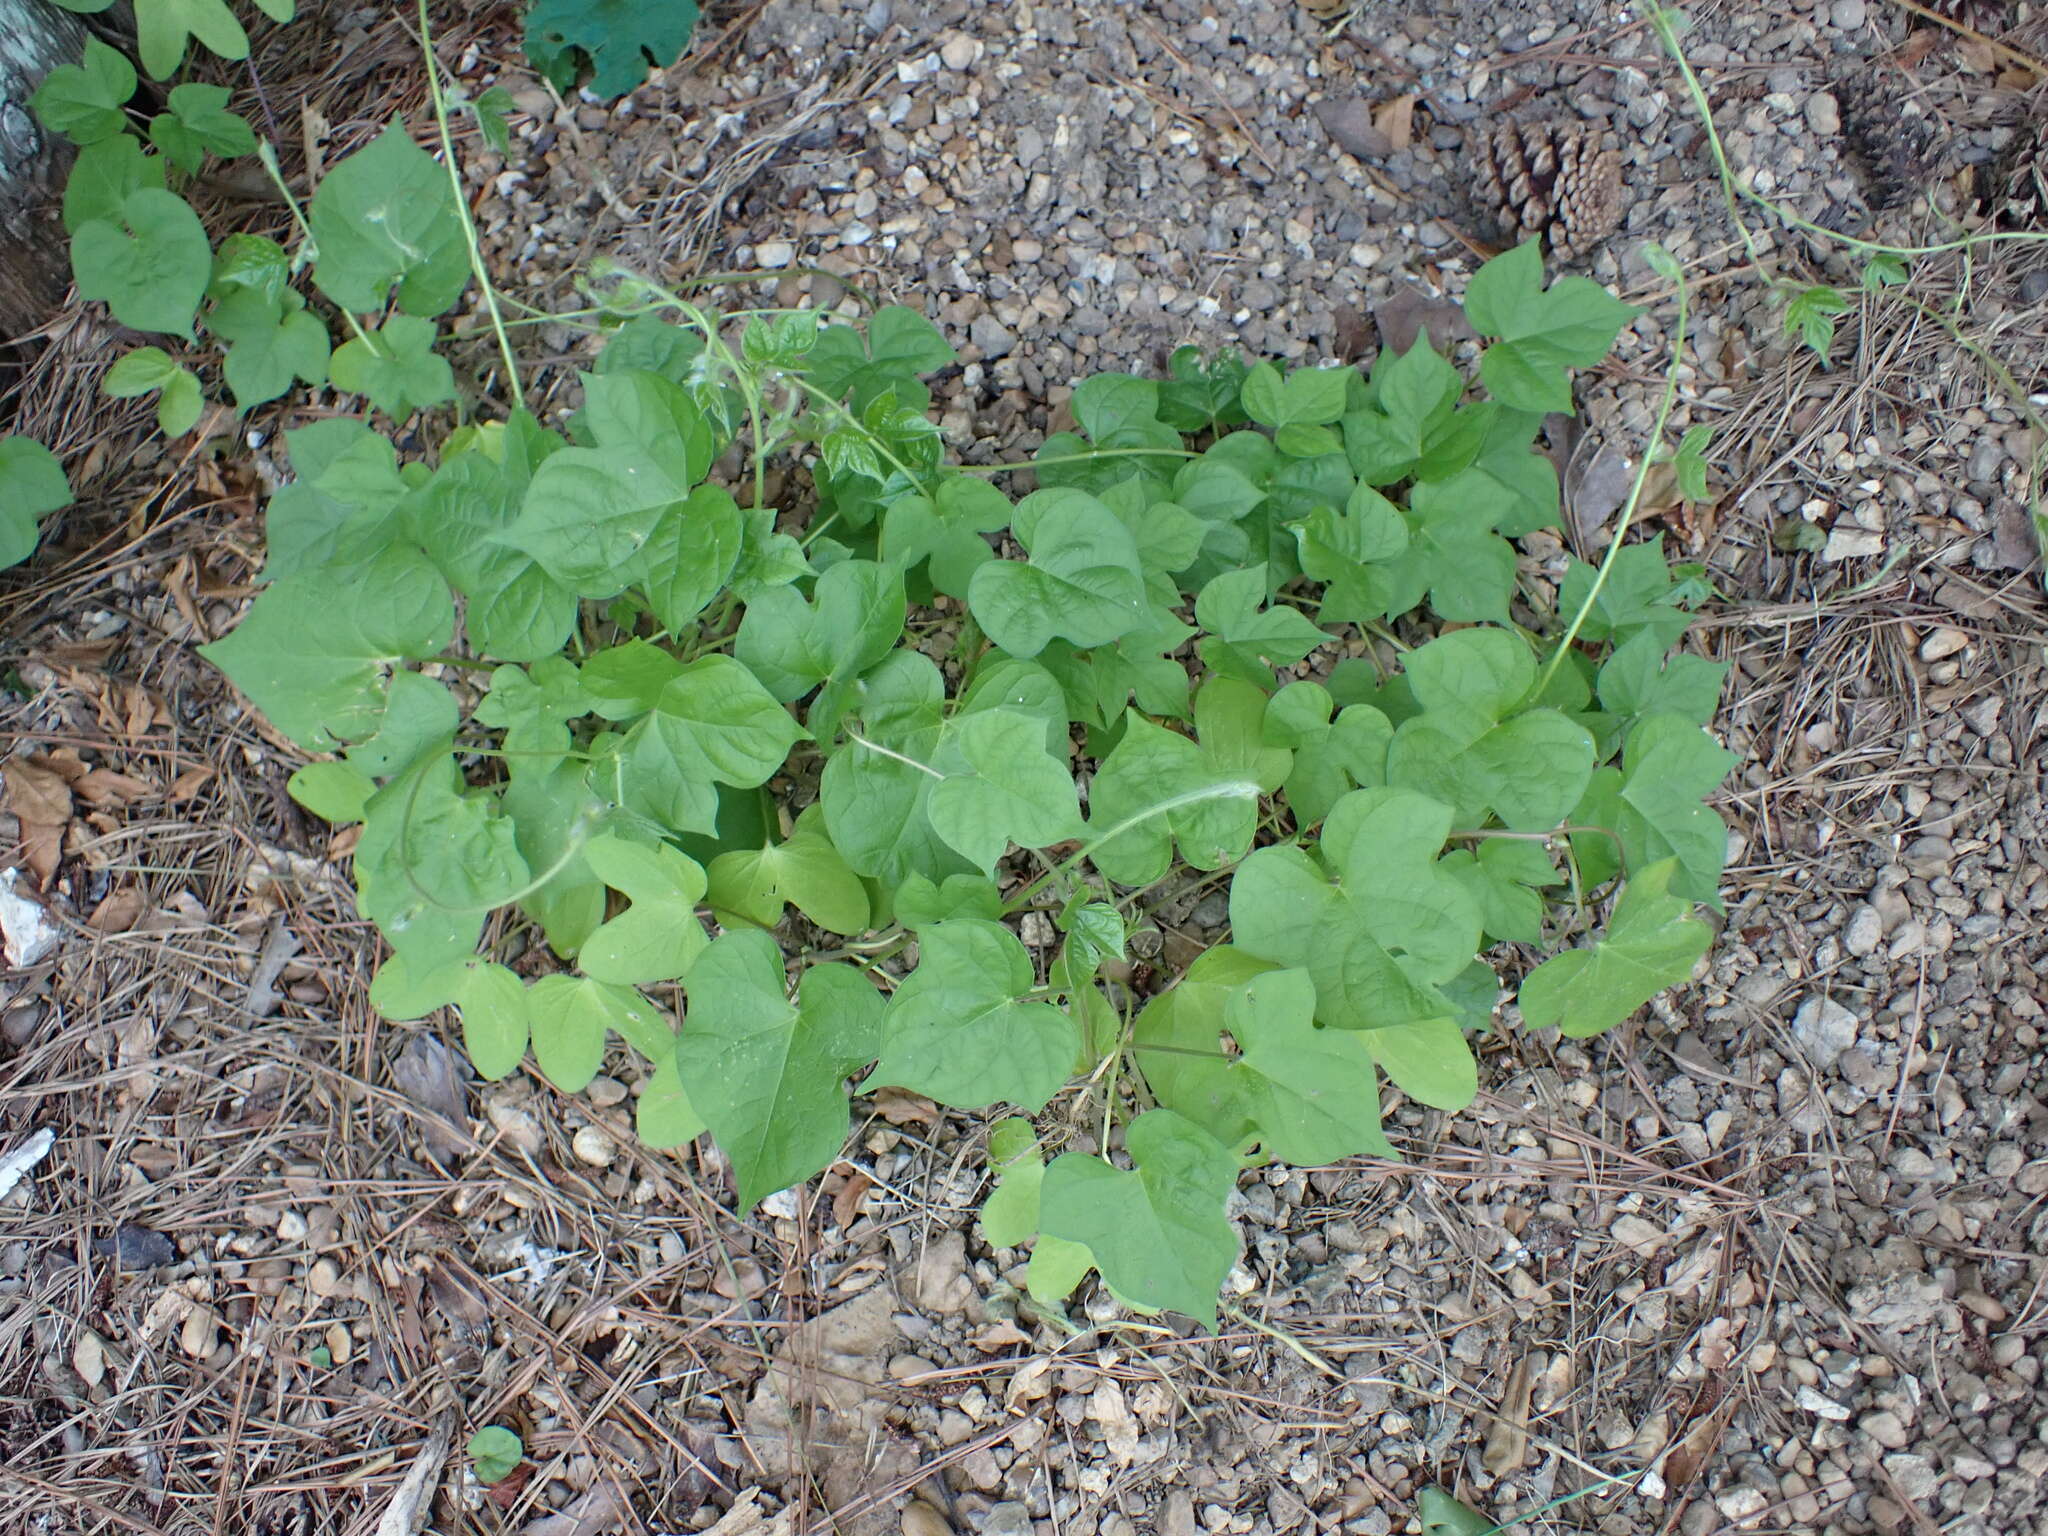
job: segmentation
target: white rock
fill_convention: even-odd
[[[601,1129],[592,1125],[586,1125],[578,1130],[572,1139],[572,1151],[579,1161],[595,1167],[608,1166],[616,1156],[617,1148],[609,1136]]]
[[[1922,644],[1919,653],[1922,660],[1930,663],[1948,658],[1966,649],[1971,641],[1965,632],[1949,627],[1942,627],[1934,630]]]
[[[982,51],[982,44],[975,38],[961,34],[956,34],[940,47],[940,58],[947,70],[964,71],[977,61]]]
[[[1610,1231],[1615,1238],[1636,1253],[1646,1257],[1656,1252],[1667,1240],[1667,1233],[1642,1218],[1632,1215],[1622,1215],[1614,1223]]]
[[[1884,546],[1883,534],[1851,527],[1836,527],[1830,533],[1820,557],[1823,562],[1838,563],[1849,559],[1873,557],[1882,554]]]
[[[1826,1397],[1811,1386],[1803,1385],[1797,1390],[1796,1401],[1798,1407],[1819,1417],[1836,1422],[1846,1422],[1850,1416],[1849,1408]]]
[[[773,240],[760,243],[756,248],[755,255],[757,264],[764,269],[778,269],[788,266],[794,258],[794,246],[786,241]]]
[[[1815,994],[1801,1003],[1792,1024],[1792,1032],[1814,1067],[1823,1069],[1832,1066],[1839,1056],[1856,1042],[1858,1021],[1854,1013],[1823,994]]]
[[[1853,910],[1843,932],[1843,946],[1851,956],[1863,957],[1874,953],[1883,940],[1883,919],[1875,908],[1867,903],[1861,903]]]

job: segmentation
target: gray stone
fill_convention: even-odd
[[[1843,932],[1843,945],[1849,954],[1860,958],[1874,953],[1882,942],[1884,927],[1881,915],[1869,903],[1861,903],[1853,910]]]
[[[1837,135],[1842,128],[1839,107],[1834,97],[1828,92],[1818,92],[1808,98],[1805,108],[1807,123],[1814,133],[1829,137]]]
[[[1032,1521],[1028,1507],[1020,1501],[1004,1501],[994,1504],[988,1511],[981,1529],[989,1536],[1032,1536]]]
[[[982,314],[970,324],[970,339],[986,359],[1000,358],[1010,353],[1016,345],[1016,336],[991,314]]]
[[[1815,994],[1807,998],[1799,1007],[1792,1023],[1792,1032],[1810,1061],[1819,1069],[1831,1067],[1844,1051],[1856,1042],[1858,1026],[1857,1015],[1824,994]]]

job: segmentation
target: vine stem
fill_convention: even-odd
[[[258,158],[285,201],[301,232],[301,253],[312,251],[317,254],[317,243],[302,205],[285,180],[272,143],[265,139],[258,141]],[[340,306],[340,313],[357,338],[374,352],[377,346],[353,312]],[[294,274],[298,269],[296,262],[293,268]]]
[[[1802,217],[1742,183],[1733,170],[1712,115],[1711,101],[1682,47],[1676,13],[1663,4],[1652,3],[1647,15],[1665,50],[1679,70],[1704,131],[1710,151],[1732,209],[1736,197],[1760,207],[1787,226],[1862,253],[1905,257],[1941,254],[1983,244],[2048,242],[2048,233],[2025,231],[1971,233],[1953,240],[1921,246],[1893,246],[1841,233]],[[1737,215],[1735,222],[1753,261],[1760,267],[1768,266],[1759,255],[1753,236]]]
[[[1615,567],[1645,489],[1657,446],[1662,444],[1678,391],[1678,375],[1685,349],[1690,291],[1682,271],[1674,260],[1659,250],[1665,270],[1662,274],[1674,284],[1677,309],[1671,349],[1658,409],[1634,478],[1616,526],[1612,530],[1607,551],[1586,594],[1540,676],[1531,697],[1540,698],[1546,694]]]
[[[947,775],[913,758],[871,741],[849,728],[845,728],[845,734],[853,742],[880,756],[896,761],[938,780],[943,780]]]
[[[430,94],[447,172],[472,272],[478,282],[504,364],[514,409],[525,409],[524,391],[494,286],[485,267],[477,231],[469,207],[453,142],[438,60],[433,48],[427,0],[418,0],[417,11]]]
[[[1013,913],[1027,905],[1035,895],[1077,863],[1089,858],[1103,846],[1117,837],[1155,818],[1186,807],[1214,800],[1234,798],[1256,798],[1260,792],[1258,784],[1248,781],[1228,781],[1185,791],[1157,802],[1125,818],[1094,837],[1053,867],[1005,904],[1005,914]]]

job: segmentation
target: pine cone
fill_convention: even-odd
[[[1863,180],[1865,201],[1873,213],[1895,208],[1921,194],[1931,182],[1934,165],[1935,126],[1915,107],[1904,101],[1890,83],[1866,67],[1832,82],[1842,121],[1842,145],[1848,160]]]
[[[1928,9],[1975,31],[1994,37],[2009,29],[2013,22],[2013,0],[1920,0]]]
[[[2014,231],[2048,231],[2048,114],[2038,112],[2018,125],[2011,138],[1995,158],[1978,172],[1978,206],[1990,216],[1995,229]]]
[[[1507,124],[1477,138],[1474,144],[1476,194],[1481,205],[1510,241],[1543,240],[1554,258],[1565,262],[1583,256],[1620,226],[1623,211],[1621,157],[1598,128],[1574,123]]]

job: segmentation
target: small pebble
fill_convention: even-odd
[[[610,1137],[601,1129],[593,1125],[585,1125],[577,1130],[572,1140],[572,1151],[578,1160],[593,1167],[607,1167],[617,1155],[617,1147]]]

